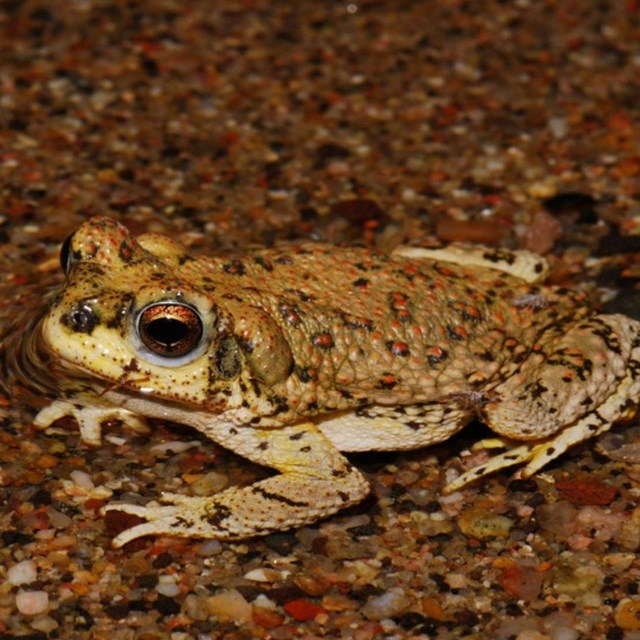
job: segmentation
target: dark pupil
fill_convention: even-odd
[[[186,324],[182,321],[171,318],[159,318],[152,321],[148,324],[146,329],[149,336],[158,343],[168,347],[178,343],[186,337],[188,329]]]

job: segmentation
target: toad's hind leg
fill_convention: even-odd
[[[119,504],[108,505],[105,511],[116,510],[139,516],[148,521],[121,532],[113,541],[114,546],[119,547],[139,537],[149,535],[166,535],[226,539],[244,538],[307,524],[360,501],[369,492],[369,485],[363,477],[311,422],[278,428],[266,429],[250,427],[217,427],[205,432],[237,453],[257,463],[277,469],[279,474],[246,487],[233,487],[213,496],[199,497],[164,494],[162,501],[170,504],[163,506]]]
[[[553,335],[524,363],[518,373],[494,390],[497,400],[486,405],[484,411],[488,425],[498,433],[508,438],[513,446],[514,440],[529,440],[524,444],[516,445],[457,479],[446,488],[450,492],[477,478],[499,469],[521,463],[528,463],[520,475],[528,477],[573,445],[608,430],[612,424],[635,413],[640,397],[640,323],[620,315],[591,317],[563,333]]]

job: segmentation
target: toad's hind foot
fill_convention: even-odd
[[[353,467],[310,422],[271,430],[252,429],[248,434],[255,439],[255,446],[242,452],[256,462],[274,468],[281,473],[243,488],[233,487],[213,496],[199,497],[164,494],[162,500],[166,505],[146,505],[110,504],[104,511],[121,511],[143,518],[148,521],[125,530],[115,537],[112,544],[118,548],[137,538],[148,535],[165,535],[225,539],[240,539],[304,525],[334,513],[363,499],[369,491],[369,485],[359,471]],[[229,438],[235,437],[232,429]]]
[[[469,470],[444,487],[444,493],[451,493],[471,482],[490,473],[519,464],[528,463],[517,475],[522,478],[530,477],[551,461],[559,456],[573,445],[596,436],[609,430],[614,423],[631,418],[638,412],[638,398],[640,394],[640,347],[634,347],[625,375],[614,392],[594,410],[588,413],[575,423],[556,434],[545,439],[513,446],[504,452],[491,458],[485,463]],[[505,446],[514,445],[515,440],[503,439]],[[492,447],[496,445],[496,439],[491,439]]]
[[[166,494],[161,499],[169,505],[150,505],[112,504],[105,507],[104,511],[120,511],[143,518],[148,521],[127,529],[116,536],[111,543],[117,548],[137,538],[149,535],[162,535],[224,539],[228,540],[245,538],[265,534],[277,530],[302,526],[360,501],[369,491],[368,484],[354,468],[349,475],[341,479],[340,489],[336,490],[321,480],[310,478],[290,478],[278,476],[259,482],[249,487],[228,489],[213,497],[195,497]]]

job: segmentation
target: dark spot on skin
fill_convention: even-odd
[[[234,259],[224,264],[222,268],[227,273],[235,275],[244,275],[246,271],[244,265],[241,260]]]
[[[206,510],[214,509],[213,513],[208,514],[206,519],[209,524],[215,529],[219,528],[224,530],[224,526],[222,526],[222,521],[228,518],[232,513],[231,509],[223,505],[213,505]]]
[[[282,413],[286,413],[289,409],[289,406],[285,399],[281,397],[276,397],[271,400],[276,405],[271,415],[278,415]]]
[[[396,340],[391,340],[386,343],[388,349],[393,355],[397,356],[406,357],[410,355],[410,350],[408,344],[402,341]]]
[[[365,317],[353,316],[350,314],[340,311],[336,311],[336,315],[340,317],[348,328],[355,330],[364,329],[369,332],[373,331],[375,327],[373,321]]]
[[[262,257],[258,256],[254,258],[254,262],[261,267],[264,271],[271,272],[273,271],[273,266]]]
[[[350,500],[350,496],[346,492],[340,491],[338,491],[338,495],[340,499],[344,502],[346,502]]]
[[[448,352],[440,347],[435,346],[431,346],[426,349],[427,360],[432,364],[437,364],[444,361],[448,358]]]
[[[293,263],[293,259],[289,256],[281,256],[275,259],[275,261],[280,264],[288,265],[292,265]]]
[[[249,354],[253,353],[255,347],[255,343],[250,337],[246,336],[236,336],[237,342],[240,347],[244,352]]]
[[[308,367],[300,367],[296,365],[293,370],[294,374],[298,377],[301,382],[306,383],[310,382],[315,379],[315,375],[310,371]]]
[[[93,301],[79,301],[69,313],[61,316],[61,323],[76,333],[84,333],[90,335],[94,329],[100,322],[92,307]]]
[[[187,263],[187,262],[195,260],[195,258],[194,257],[187,254],[182,254],[178,259],[178,264],[181,266]]]
[[[531,398],[536,399],[540,397],[546,392],[548,391],[548,388],[538,381],[532,386],[530,392]]]
[[[266,499],[282,503],[292,507],[297,507],[301,508],[310,506],[308,502],[301,501],[297,501],[282,495],[267,491],[259,486],[255,485],[252,487],[252,491]]]
[[[306,302],[310,302],[314,300],[315,300],[315,296],[312,295],[305,292],[301,290],[295,290],[296,295],[298,296],[301,301]]]
[[[401,322],[408,322],[411,318],[411,314],[408,308],[410,301],[409,297],[405,294],[401,292],[393,291],[388,294],[388,303],[394,317]]]
[[[312,344],[317,347],[324,350],[328,350],[334,347],[334,342],[331,333],[327,332],[320,332],[322,333],[317,333],[312,336]]]
[[[242,364],[238,346],[234,338],[230,336],[225,336],[219,342],[216,349],[213,351],[212,356],[215,366],[215,371],[213,377],[214,381],[219,379],[228,380],[236,377],[240,374]]]
[[[133,254],[133,250],[131,245],[127,241],[122,241],[119,247],[119,256],[123,263],[127,264],[131,261]]]
[[[141,369],[139,364],[136,358],[132,358],[128,364],[123,367],[123,372],[127,373],[132,372],[139,372]]]
[[[310,446],[305,446],[300,448],[300,452],[306,453],[312,450]]]
[[[269,443],[267,442],[262,442],[258,445],[258,449],[262,451],[264,451],[268,449],[269,447]]]
[[[466,332],[462,327],[457,326],[447,325],[446,328],[448,336],[453,340],[458,341],[462,341],[467,337]]]
[[[395,375],[390,373],[383,373],[379,381],[378,387],[382,389],[392,389],[399,383]]]
[[[289,440],[294,441],[300,440],[304,435],[304,432],[300,431],[300,432],[294,434],[289,437]]]
[[[495,263],[504,262],[509,265],[513,265],[516,260],[516,256],[509,252],[497,249],[490,251],[488,251],[482,254],[482,257],[488,261]]]
[[[366,287],[370,282],[368,279],[364,278],[359,278],[352,282],[353,286],[361,288],[362,287]]]
[[[123,326],[123,322],[127,317],[131,309],[134,304],[135,298],[133,294],[124,294],[121,299],[121,303],[117,309],[113,317],[106,322],[106,327],[113,329],[121,328]]]
[[[302,321],[302,319],[300,311],[296,305],[287,302],[283,302],[279,304],[278,309],[281,315],[286,322],[291,326],[296,327],[300,325]]]

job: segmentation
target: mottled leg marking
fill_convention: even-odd
[[[393,406],[375,405],[349,411],[331,417],[318,419],[318,427],[333,444],[341,451],[403,450],[426,446],[443,441],[462,428],[471,419],[472,412],[459,406],[458,401],[435,401],[431,403]]]
[[[243,538],[307,524],[360,501],[369,492],[369,485],[363,477],[310,422],[276,429],[242,428],[230,428],[226,441],[227,446],[241,455],[261,464],[276,469],[281,474],[242,488],[231,488],[211,497],[194,497],[170,494],[164,494],[161,501],[171,503],[167,506],[141,506],[122,504],[108,505],[105,510],[118,510],[144,518],[148,521],[121,532],[113,541],[114,546],[119,547],[139,537],[149,535],[164,535],[226,539]],[[216,433],[216,440],[221,441],[220,434]]]
[[[83,406],[79,404],[61,400],[57,400],[38,413],[33,422],[34,426],[40,429],[45,429],[59,419],[66,416],[72,416],[78,423],[82,441],[93,446],[99,446],[102,441],[102,424],[111,420],[120,420],[129,428],[138,433],[149,433],[149,428],[144,419],[129,410],[116,407],[109,407]]]
[[[512,386],[507,396],[504,389],[510,385],[509,381],[496,390],[511,400],[487,406],[487,421],[495,431],[518,437],[518,432],[509,421],[515,414],[522,439],[540,433],[549,437],[535,439],[528,443],[516,446],[492,458],[486,463],[466,472],[447,486],[444,490],[449,493],[486,474],[521,463],[529,463],[518,475],[525,478],[531,476],[574,444],[596,436],[610,429],[615,422],[629,417],[636,412],[640,393],[640,347],[637,343],[640,332],[640,324],[623,316],[598,316],[589,326],[593,332],[584,342],[580,353],[575,348],[576,335],[569,332],[558,342],[562,347],[571,346],[571,353],[565,349],[559,362],[552,359],[549,367],[542,367],[538,378],[528,382],[526,388],[534,391],[534,397],[520,407],[515,402],[522,402],[522,384],[519,391]],[[548,423],[556,425],[557,415],[567,410],[567,405],[576,406],[575,397],[586,410],[577,420],[550,429]],[[568,370],[578,374],[581,384],[570,384],[576,379],[568,376],[564,386],[553,392],[547,393],[559,376],[565,376]],[[545,407],[539,401],[543,395],[546,403],[547,425],[533,422],[534,418],[543,419]],[[588,371],[581,371],[577,365],[587,360],[592,363]],[[614,372],[622,372],[621,379],[611,378]],[[602,391],[609,391],[608,397],[601,399]],[[577,330],[584,335],[586,324]],[[546,389],[540,394],[541,383]],[[598,366],[607,370],[598,372]],[[599,344],[600,339],[607,344]]]

